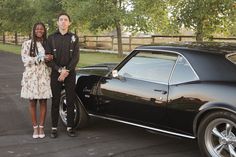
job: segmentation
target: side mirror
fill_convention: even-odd
[[[112,77],[117,78],[118,76],[118,71],[116,70],[112,70]]]

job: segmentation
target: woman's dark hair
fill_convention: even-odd
[[[59,20],[59,18],[63,15],[67,16],[70,22],[71,22],[71,18],[70,18],[69,14],[68,14],[64,12],[63,12],[59,14],[58,13],[57,20]]]
[[[30,48],[30,56],[35,57],[37,55],[38,51],[36,44],[36,36],[35,31],[37,26],[39,25],[43,26],[44,30],[44,33],[42,37],[42,44],[44,48],[46,44],[47,32],[45,25],[41,22],[38,22],[34,24],[32,31],[31,43]]]

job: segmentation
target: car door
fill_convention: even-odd
[[[177,55],[169,53],[160,52],[144,51],[137,51],[132,53],[131,57],[128,57],[126,61],[116,69],[114,69],[118,71],[118,77],[106,77],[101,80],[98,87],[99,92],[98,96],[99,104],[99,112],[102,114],[124,120],[141,123],[147,123],[151,125],[161,124],[165,118],[166,113],[165,108],[167,102],[168,94],[168,81],[176,60],[177,59]]]

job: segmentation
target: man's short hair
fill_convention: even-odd
[[[70,14],[68,14],[64,12],[63,12],[59,14],[58,13],[57,19],[58,21],[60,17],[64,15],[68,17],[68,18],[71,23],[71,19],[69,15]]]

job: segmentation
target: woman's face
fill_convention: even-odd
[[[45,32],[44,27],[40,24],[39,23],[36,27],[35,32],[36,37],[41,38],[42,38]]]

